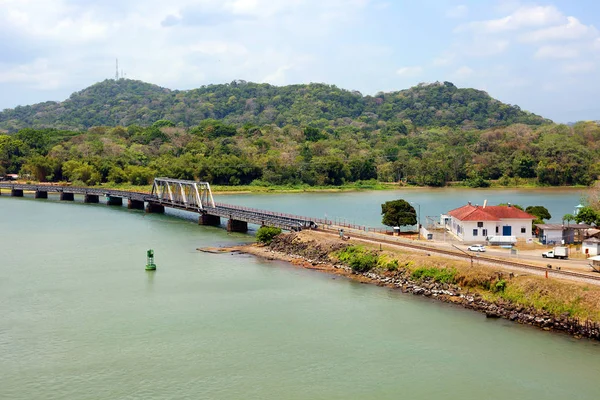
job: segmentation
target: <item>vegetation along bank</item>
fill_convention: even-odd
[[[468,262],[444,258],[385,245],[381,251],[379,245],[351,240],[347,242],[323,232],[304,231],[296,233],[282,234],[273,237],[277,232],[264,232],[258,239],[269,244],[240,246],[236,250],[266,258],[287,261],[305,268],[314,269],[351,278],[364,283],[372,283],[462,306],[485,313],[488,318],[503,318],[520,323],[532,325],[545,330],[562,331],[577,337],[586,337],[600,341],[600,286],[575,283],[524,274],[513,274],[491,266],[470,266]]]

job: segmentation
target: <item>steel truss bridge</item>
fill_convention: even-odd
[[[151,193],[136,192],[112,189],[94,188],[52,185],[48,184],[23,184],[11,182],[0,182],[0,190],[5,189],[10,190],[11,196],[18,197],[23,197],[25,192],[33,192],[36,199],[48,198],[48,193],[57,193],[62,201],[73,201],[75,195],[82,195],[85,203],[100,203],[100,197],[105,196],[107,205],[122,205],[125,199],[129,208],[145,210],[150,213],[164,213],[165,207],[199,213],[199,223],[203,225],[220,225],[222,217],[228,219],[227,226],[228,231],[244,232],[248,229],[247,224],[266,225],[292,231],[317,228],[317,223],[319,219],[219,203],[215,204],[209,183],[165,178],[155,178]]]

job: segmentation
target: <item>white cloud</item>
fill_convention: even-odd
[[[547,45],[539,48],[534,55],[534,58],[541,59],[567,59],[576,58],[581,54],[577,48],[569,46]]]
[[[41,90],[50,90],[55,89],[61,85],[67,78],[66,74],[59,72],[50,66],[47,59],[37,59],[31,63],[20,65],[13,67],[7,67],[0,64],[0,83],[18,83],[23,84],[29,87]]]
[[[421,75],[423,72],[423,68],[420,66],[405,66],[407,67],[402,67],[397,70],[396,73],[401,76],[406,77],[415,77]]]
[[[354,28],[351,24],[364,18],[364,8],[370,4],[368,0],[224,0],[133,0],[126,1],[110,0],[78,2],[70,0],[0,0],[0,34],[15,39],[21,57],[11,59],[5,54],[1,55],[6,64],[0,65],[0,83],[16,83],[38,88],[65,88],[65,96],[73,90],[114,75],[114,59],[119,57],[119,63],[129,78],[143,80],[172,88],[188,88],[240,79],[251,81],[267,80],[279,84],[284,84],[301,70],[304,75],[302,81],[310,81],[322,75],[315,69],[317,57],[311,55],[317,45],[335,47],[335,34]]]
[[[437,67],[441,67],[450,65],[454,63],[456,58],[456,54],[451,52],[444,52],[443,54],[433,60],[432,65]]]
[[[23,1],[5,0],[1,5],[4,12],[0,13],[0,25],[21,35],[31,37],[43,41],[50,41],[57,40],[63,43],[78,43],[95,41],[107,38],[111,23],[98,20],[92,12],[79,10],[62,0],[51,2],[40,0],[29,0]]]
[[[525,42],[554,41],[552,40],[569,40],[578,39],[591,36],[597,36],[598,32],[596,28],[582,24],[576,17],[569,16],[566,23],[559,25],[533,31],[521,35],[521,40]]]
[[[249,53],[248,49],[244,45],[237,43],[221,41],[216,40],[214,41],[203,41],[193,44],[189,48],[190,52],[194,52],[201,53],[209,55],[221,55],[225,54],[234,55],[245,55]]]
[[[523,28],[540,27],[564,21],[564,15],[553,6],[522,6],[506,17],[496,19],[472,22],[458,27],[456,31],[472,31],[482,33],[495,33],[518,30]]]
[[[487,40],[483,40],[479,39],[472,43],[467,43],[463,50],[463,54],[470,56],[477,57],[483,57],[495,55],[505,52],[508,48],[510,43],[508,40],[497,40],[491,39]]]
[[[462,79],[470,77],[474,72],[474,70],[467,66],[462,66],[456,70],[453,75],[458,79]]]
[[[561,69],[563,73],[570,74],[575,74],[588,73],[596,71],[597,67],[595,63],[591,62],[581,62],[568,64],[563,65]]]
[[[284,65],[279,67],[273,72],[269,74],[260,81],[264,83],[269,83],[275,85],[283,85],[287,82],[286,77],[286,72],[292,68],[292,65]]]
[[[467,16],[469,10],[467,6],[465,5],[458,5],[446,11],[446,17],[451,18],[463,18]]]

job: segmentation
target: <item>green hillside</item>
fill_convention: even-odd
[[[239,81],[228,84],[210,85],[187,91],[170,90],[139,81],[123,79],[103,81],[73,94],[64,102],[47,102],[0,111],[0,128],[11,133],[23,128],[51,128],[73,130],[82,130],[95,126],[148,126],[158,120],[167,119],[179,126],[196,126],[206,119],[216,119],[240,127],[245,125],[308,126],[329,130],[342,125],[352,125],[376,130],[383,124],[395,123],[419,127],[455,127],[484,129],[518,123],[538,125],[548,121],[539,116],[523,111],[517,106],[508,105],[492,98],[485,92],[473,89],[460,89],[448,82],[421,85],[405,90],[368,96],[324,84],[311,84],[276,86]]]

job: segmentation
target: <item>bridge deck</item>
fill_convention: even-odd
[[[317,219],[300,216],[220,203],[215,203],[214,207],[209,206],[201,207],[180,201],[172,201],[165,199],[160,199],[154,195],[146,193],[102,188],[92,188],[68,186],[21,184],[9,182],[0,182],[0,189],[14,189],[28,191],[38,191],[56,193],[70,193],[84,195],[92,195],[118,197],[161,205],[167,207],[198,213],[202,213],[246,222],[259,225],[265,225],[277,227],[288,230],[299,230],[317,227]]]

